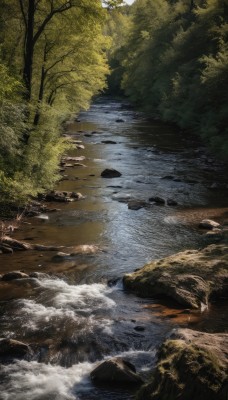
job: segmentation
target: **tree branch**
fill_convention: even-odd
[[[27,30],[27,21],[25,11],[24,9],[22,0],[19,0],[20,7],[23,18],[24,23]]]
[[[34,46],[35,44],[48,23],[52,18],[55,14],[64,12],[65,11],[66,11],[72,7],[72,1],[67,1],[66,3],[59,7],[55,9],[53,6],[53,0],[51,2],[51,10],[50,12],[43,21],[33,38],[33,42]]]

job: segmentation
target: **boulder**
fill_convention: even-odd
[[[129,289],[144,297],[148,297],[161,295],[170,297],[177,301],[185,307],[200,309],[203,305],[207,306],[208,302],[211,298],[216,299],[228,295],[228,245],[223,244],[213,244],[201,250],[188,250],[150,263],[130,274],[126,274],[123,279],[125,288]]]
[[[221,227],[220,224],[215,221],[209,219],[205,219],[203,220],[199,223],[199,227],[205,229],[211,229],[211,230],[215,228],[219,228]]]
[[[9,281],[17,279],[22,279],[30,277],[27,274],[20,271],[11,271],[13,272],[9,272],[3,275],[2,278],[3,281]]]
[[[135,367],[130,363],[120,358],[112,358],[114,359],[107,360],[101,363],[92,371],[90,375],[92,380],[96,382],[110,383],[115,384],[130,384],[130,385],[134,384],[138,385],[143,383],[143,382],[140,376],[136,374]]]
[[[5,338],[1,338],[0,341],[0,357],[15,358],[20,357],[18,358],[23,357],[32,352],[30,348],[29,345],[26,344],[22,342],[12,339]]]
[[[228,334],[213,334],[200,332],[187,329],[179,329],[173,336],[162,345],[159,351],[157,364],[151,378],[148,383],[141,388],[137,395],[137,400],[160,400],[164,399],[205,400],[226,400],[228,391],[228,382],[227,378],[228,366]]]
[[[112,168],[110,169],[106,169],[101,173],[101,177],[106,178],[111,178],[120,177],[122,174],[118,171]]]

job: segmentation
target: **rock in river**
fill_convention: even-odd
[[[101,174],[102,177],[105,178],[111,178],[120,177],[122,174],[118,171],[112,168],[108,169],[105,169]]]
[[[215,228],[219,228],[220,226],[220,224],[215,221],[209,219],[205,219],[203,220],[199,223],[199,227],[205,229],[211,229],[211,230]]]
[[[158,361],[155,369],[149,382],[140,389],[137,396],[137,400],[161,400],[165,399],[204,400],[226,400],[228,391],[228,382],[227,378],[228,366],[228,334],[213,334],[200,332],[187,329],[179,329],[174,335],[161,346],[158,356]]]
[[[23,357],[28,354],[32,352],[31,351],[30,347],[26,344],[22,342],[12,339],[4,338],[0,338],[0,357],[15,358],[19,357]]]
[[[201,309],[202,305],[207,305],[210,298],[216,299],[220,297],[227,296],[228,292],[228,245],[218,245],[213,244],[200,251],[196,250],[188,250],[150,263],[130,274],[126,274],[123,279],[125,287],[134,291],[138,294],[144,297],[149,297],[159,295],[169,296],[185,306],[197,309]]]
[[[161,205],[165,204],[165,200],[162,198],[158,196],[152,196],[154,197],[150,197],[149,200],[150,202],[154,202],[158,204],[163,204]]]
[[[20,271],[11,271],[13,272],[9,272],[3,275],[2,278],[3,281],[9,281],[17,279],[22,279],[30,277],[27,274]]]
[[[91,380],[98,382],[110,383],[117,384],[115,383],[124,384],[142,384],[143,382],[140,376],[136,374],[135,367],[130,363],[120,358],[112,358],[114,359],[107,360],[98,365],[91,373]]]

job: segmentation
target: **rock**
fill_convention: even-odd
[[[225,236],[224,232],[220,229],[216,228],[213,228],[213,229],[205,233],[204,236],[205,238],[213,241],[219,241],[223,240]]]
[[[158,361],[155,369],[149,382],[141,388],[137,395],[137,400],[157,400],[164,399],[205,400],[227,400],[228,386],[227,374],[228,368],[228,334],[213,334],[194,331],[187,329],[179,329],[174,335],[161,346],[158,355]],[[172,395],[167,397],[168,392]]]
[[[125,122],[123,119],[119,118],[118,119],[117,118],[115,122],[119,123],[124,122]]]
[[[117,144],[117,142],[110,140],[104,140],[102,141],[101,142],[101,143],[106,144]]]
[[[152,196],[154,197],[150,197],[149,200],[150,202],[154,202],[158,204],[165,204],[165,200],[162,198],[158,196]]]
[[[77,144],[76,147],[76,149],[80,150],[81,149],[85,149],[85,146],[81,144]]]
[[[55,261],[60,261],[65,260],[65,259],[70,257],[70,254],[69,253],[59,252],[55,255],[54,255],[52,259]]]
[[[78,162],[83,161],[85,160],[85,156],[81,156],[75,157],[71,156],[67,156],[62,158],[62,163],[71,162]]]
[[[28,277],[37,279],[41,280],[39,279],[49,278],[48,274],[47,274],[40,272],[33,272],[28,275],[30,276]]]
[[[120,358],[112,358],[114,359],[107,360],[101,363],[92,371],[90,375],[92,380],[96,382],[100,382],[116,384],[140,384],[143,382],[140,376],[136,374],[135,367],[130,363]]]
[[[26,344],[22,342],[12,339],[5,338],[1,338],[0,341],[0,357],[15,358],[20,357],[18,358],[23,357],[30,353],[32,353],[31,348]]]
[[[94,254],[101,250],[100,249],[98,246],[94,245],[79,245],[75,247],[74,246],[73,252],[69,255],[74,256],[80,254]]]
[[[117,201],[120,202],[126,203],[130,200],[131,196],[132,195],[120,193],[117,193],[112,195],[112,199]]]
[[[77,200],[80,200],[86,198],[80,193],[64,191],[50,191],[52,192],[47,193],[45,197],[46,202],[47,201],[60,202],[69,202]]]
[[[209,229],[213,230],[212,229],[221,227],[222,226],[218,223],[212,220],[209,219],[205,219],[203,220],[199,223],[199,227],[205,229]]]
[[[11,254],[13,253],[13,249],[9,246],[2,244],[0,244],[0,249],[2,253],[7,254]]]
[[[81,163],[75,163],[74,166],[77,167],[86,167],[86,165]]]
[[[120,177],[122,174],[118,171],[114,169],[110,168],[112,169],[105,169],[101,174],[102,177],[105,178],[111,178]]]
[[[179,204],[174,200],[172,199],[167,199],[167,205],[170,206],[175,206]]]
[[[15,251],[20,251],[27,250],[31,249],[31,245],[22,241],[17,240],[12,238],[8,236],[4,236],[2,239],[1,245],[5,247],[7,247],[12,249]]]
[[[134,330],[139,331],[145,331],[145,327],[141,326],[136,326],[135,325]]]
[[[148,204],[144,201],[138,200],[130,200],[128,203],[128,209],[133,210],[138,210],[145,207]]]
[[[42,220],[48,220],[49,218],[49,216],[44,214],[40,214],[36,216],[35,217]]]
[[[12,271],[7,273],[2,276],[2,281],[9,281],[17,279],[22,279],[30,277],[27,274],[20,271]]]
[[[162,295],[170,297],[186,307],[201,309],[202,305],[206,305],[211,298],[216,299],[228,295],[228,245],[223,245],[213,244],[200,251],[196,250],[189,250],[149,263],[142,268],[130,274],[126,274],[123,279],[125,287],[134,291],[141,296],[148,297]]]

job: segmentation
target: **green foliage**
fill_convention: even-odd
[[[176,123],[183,128],[187,128],[199,133],[215,152],[221,155],[224,159],[228,159],[228,96],[227,92],[228,76],[228,7],[223,0],[196,0],[192,2],[183,0],[172,1],[164,0],[136,0],[130,9],[132,21],[123,48],[121,64],[123,68],[122,87],[131,100],[142,106],[153,115],[157,114],[164,120]]]
[[[106,76],[109,71],[106,59],[106,49],[110,42],[102,33],[103,23],[108,10],[103,9],[100,0],[79,0],[75,1],[53,0],[41,1],[27,0],[23,1],[13,0],[0,0],[1,13],[0,18],[0,43],[1,49],[0,66],[0,183],[1,201],[7,202],[16,201],[23,202],[27,200],[29,196],[51,188],[59,177],[58,171],[61,156],[68,146],[61,136],[60,124],[73,113],[77,114],[80,110],[88,108],[92,97],[105,88],[106,84]],[[114,2],[108,2],[110,7],[114,6]],[[29,39],[32,39],[29,49]]]

